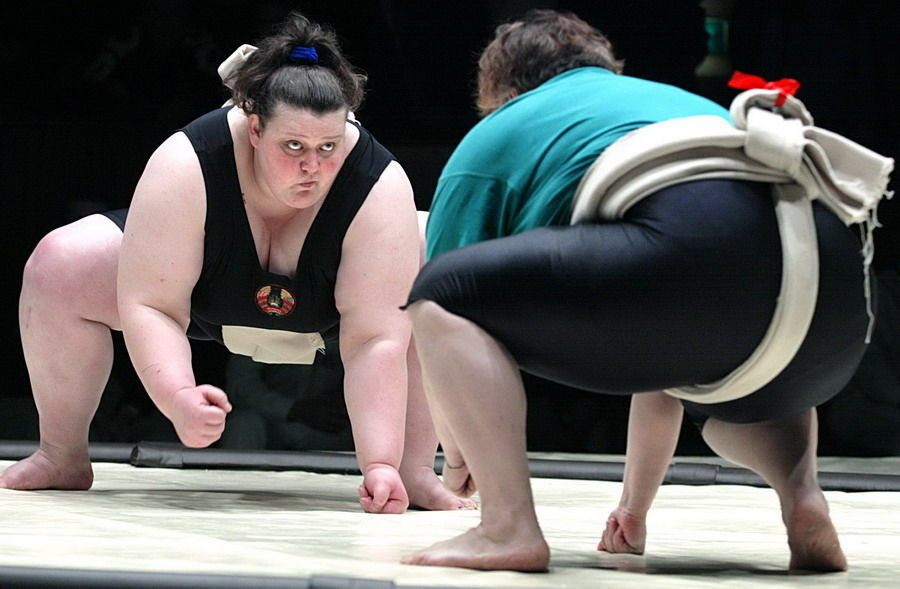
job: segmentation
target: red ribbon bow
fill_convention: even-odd
[[[750,75],[736,70],[728,83],[729,87],[741,89],[774,89],[779,91],[779,95],[774,106],[779,107],[783,105],[786,100],[788,95],[795,95],[801,84],[796,79],[786,78],[776,81],[770,82],[758,76]]]

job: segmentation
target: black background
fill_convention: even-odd
[[[0,292],[0,355],[7,381],[1,390],[4,438],[34,437],[33,404],[19,345],[16,312],[22,267],[33,246],[48,230],[93,211],[126,205],[146,160],[154,148],[174,130],[227,99],[214,68],[241,43],[254,42],[293,8],[335,28],[351,61],[369,75],[368,96],[357,116],[402,162],[413,182],[420,208],[426,209],[439,171],[456,142],[477,120],[472,102],[475,59],[499,20],[533,6],[571,9],[607,34],[626,63],[626,74],[672,83],[704,94],[726,105],[736,92],[725,87],[723,80],[697,80],[694,69],[707,52],[702,9],[691,0],[623,0],[574,2],[385,0],[369,2],[260,2],[151,0],[131,1],[26,2],[4,14],[0,103],[0,186],[4,198],[3,239],[6,279]],[[863,0],[735,1],[730,48],[734,68],[770,79],[793,76],[804,84],[799,93],[818,123],[895,159],[900,149],[900,130],[894,88],[898,77],[900,18],[893,3]],[[537,444],[560,450],[619,451],[627,400],[581,398],[598,406],[592,423],[572,427],[566,412],[576,412],[571,402],[559,404],[557,388],[529,379],[537,419],[530,426]],[[145,430],[123,429],[127,418],[150,410],[117,339],[116,390],[108,393],[92,434],[95,439],[115,441],[152,436]],[[897,267],[897,198],[880,207],[882,227],[877,233],[877,268]],[[194,362],[200,379],[221,384],[224,352],[214,346],[197,345]]]

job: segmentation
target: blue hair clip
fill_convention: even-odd
[[[314,47],[304,47],[299,45],[294,47],[288,56],[288,61],[292,63],[308,65],[316,65],[319,61],[319,57],[317,51]]]

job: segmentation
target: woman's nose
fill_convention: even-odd
[[[302,171],[311,173],[317,171],[319,167],[319,163],[318,158],[315,154],[311,154],[301,158],[300,167]]]

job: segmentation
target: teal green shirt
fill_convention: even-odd
[[[568,71],[513,99],[473,127],[454,151],[441,174],[431,208],[427,231],[428,259],[445,251],[489,239],[512,235],[542,226],[568,224],[571,215],[572,199],[581,177],[606,147],[627,133],[643,126],[668,119],[698,115],[718,115],[730,120],[727,110],[707,99],[669,85],[616,74],[598,67],[585,67]]]

